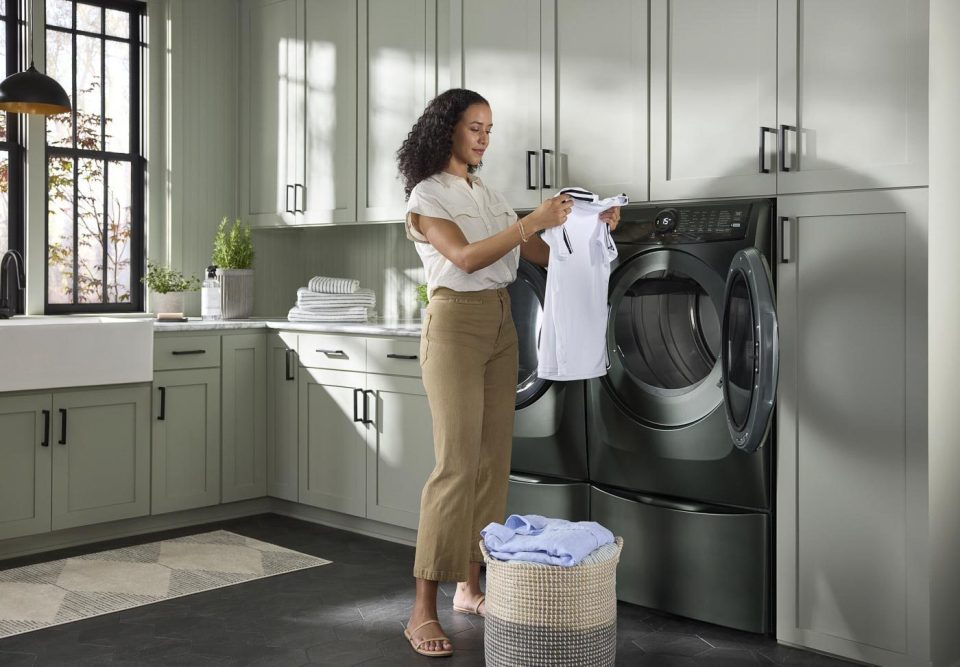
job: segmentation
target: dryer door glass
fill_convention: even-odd
[[[611,277],[610,318],[608,329],[608,356],[611,366],[604,380],[622,408],[644,422],[659,426],[680,426],[700,420],[719,406],[721,401],[718,360],[721,352],[721,328],[720,317],[724,283],[720,274],[694,255],[678,250],[659,249],[637,255],[620,265]]]
[[[747,452],[753,452],[764,442],[772,421],[779,367],[779,345],[773,286],[769,267],[760,252],[754,247],[738,252],[731,264],[725,289],[722,350],[723,394],[728,426],[734,445]]]
[[[519,349],[519,359],[516,404],[516,409],[522,409],[539,398],[549,385],[548,381],[541,380],[537,375],[538,363],[538,346],[542,323],[546,282],[544,270],[521,259],[516,281],[509,286],[512,316],[517,330]]]

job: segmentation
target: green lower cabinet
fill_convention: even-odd
[[[59,391],[52,393],[51,437],[52,471],[52,529],[56,530],[148,515],[150,507],[150,386],[144,385],[114,388]]]
[[[154,374],[153,395],[154,404],[152,425],[152,515],[218,504],[220,500],[220,370],[202,369],[161,371]]]
[[[0,495],[0,540],[51,531],[51,449],[49,441],[51,394],[0,395]]]
[[[400,377],[388,375],[367,374],[367,386],[373,422],[367,430],[367,518],[413,529],[418,527],[421,491],[434,466],[434,454],[431,413],[421,378]]]
[[[227,335],[222,336],[222,503],[262,497],[267,494],[267,432],[266,427],[267,353],[266,336],[262,333]]]
[[[362,422],[365,378],[365,373],[301,368],[300,373],[299,404],[300,463],[299,468],[299,499],[301,503],[362,517],[366,515],[366,425]]]
[[[268,335],[267,349],[268,353],[267,362],[267,495],[294,502],[298,502],[298,384],[297,333],[281,332]]]

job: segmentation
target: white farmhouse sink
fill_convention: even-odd
[[[0,321],[0,392],[123,383],[151,382],[153,369],[153,320],[144,318],[90,317],[45,317],[18,317]]]

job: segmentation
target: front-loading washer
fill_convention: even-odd
[[[773,281],[769,263],[773,247],[774,201],[767,199],[625,207],[614,236],[619,256],[610,278],[607,338],[609,365],[607,376],[587,382],[587,433],[591,491],[591,517],[625,538],[625,549],[618,573],[618,596],[623,600],[745,630],[765,632],[771,628],[772,554],[772,442],[770,436],[777,382],[778,344]]]

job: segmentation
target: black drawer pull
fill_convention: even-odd
[[[172,351],[172,354],[177,356],[184,355],[190,355],[205,354],[207,350],[201,349],[194,350],[176,350]]]
[[[159,414],[157,418],[159,420],[165,420],[165,397],[166,387],[159,387],[160,399],[160,405]]]
[[[50,434],[50,419],[51,415],[49,410],[42,410],[44,421],[44,432],[43,439],[41,443],[42,446],[47,447],[49,446]]]
[[[65,445],[67,444],[66,440],[67,430],[67,410],[60,408],[59,411],[61,415],[61,438],[58,442],[58,444]]]
[[[418,355],[408,355],[389,353],[386,356],[391,359],[414,360],[418,359]]]
[[[316,352],[321,353],[329,357],[334,357],[332,356],[341,357],[347,357],[346,353],[342,350],[337,350],[317,349]]]

